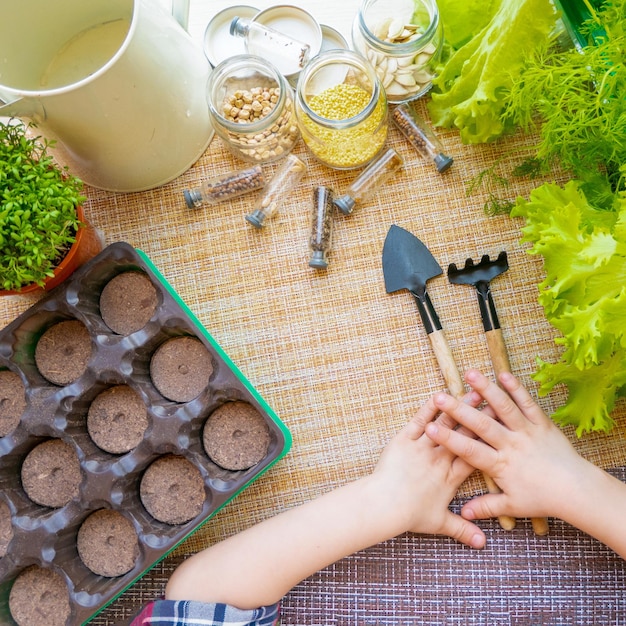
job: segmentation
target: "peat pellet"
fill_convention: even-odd
[[[26,403],[25,388],[20,376],[9,370],[2,370],[0,373],[0,437],[4,437],[13,431],[19,423],[20,419],[26,408]]]
[[[87,427],[90,437],[98,447],[113,454],[119,454],[127,452],[134,448],[142,441],[148,422],[147,408],[138,393],[128,385],[116,385],[100,393],[92,402],[89,408],[87,418]]]
[[[213,369],[211,355],[202,342],[194,337],[185,336],[170,339],[161,345],[155,352],[151,359],[150,368],[150,373],[153,383],[157,389],[165,398],[177,402],[187,402],[197,397],[208,385]]]
[[[22,485],[28,497],[34,502],[40,505],[55,508],[62,507],[78,495],[82,476],[78,457],[73,447],[59,439],[52,439],[39,444],[33,448],[24,459],[21,470]]]
[[[147,275],[142,272],[134,271],[128,271],[117,275],[107,283],[101,293],[99,302],[101,316],[106,325],[115,333],[126,336],[143,328],[155,313],[158,301],[156,289]]]
[[[37,343],[35,350],[35,360],[38,370],[45,379],[57,385],[67,385],[79,378],[85,372],[92,355],[92,346],[89,332],[83,323],[77,320],[69,320],[55,324],[45,331]]]
[[[33,565],[22,571],[14,581],[9,596],[9,610],[16,623],[21,626],[66,626],[71,612],[68,588],[62,576],[53,570]]]
[[[170,525],[182,524],[192,519],[201,513],[205,499],[204,481],[200,472],[190,461],[183,457],[174,455],[166,455],[155,460],[144,473],[140,485],[140,498],[149,514],[157,520]]]
[[[139,555],[138,536],[132,523],[118,511],[107,509],[101,509],[89,515],[81,525],[77,535],[77,549],[81,560],[87,568],[97,575],[108,577],[118,577],[128,572],[134,567]]]
[[[232,470],[241,470],[250,468],[260,462],[266,456],[270,442],[270,433],[268,425],[262,415],[250,404],[240,401],[232,401],[224,404],[214,411],[208,418],[203,430],[203,443],[206,453],[216,464],[225,469]]]
[[[9,544],[13,537],[13,530],[10,509],[6,502],[0,500],[0,558],[4,557],[7,553]]]

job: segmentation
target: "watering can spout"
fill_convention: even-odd
[[[172,14],[176,21],[181,25],[183,29],[188,30],[190,0],[172,0]]]
[[[45,111],[43,105],[39,99],[22,97],[10,101],[6,100],[0,94],[0,117],[14,118],[15,117],[27,117],[34,120],[40,119],[45,119]]]

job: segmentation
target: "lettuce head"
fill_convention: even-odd
[[[560,332],[555,342],[564,348],[558,363],[548,363],[538,358],[538,369],[534,377],[540,383],[539,394],[546,395],[557,385],[564,384],[568,391],[567,401],[552,416],[557,423],[574,425],[578,436],[590,431],[610,431],[614,424],[611,415],[616,401],[626,391],[626,196],[616,194],[614,210],[599,210],[589,203],[578,181],[570,181],[563,187],[553,184],[544,184],[532,191],[529,200],[518,199],[511,215],[525,218],[522,240],[533,244],[528,253],[543,256],[545,278],[539,285],[539,301],[549,322]]]
[[[557,14],[551,0],[499,0],[499,5],[490,21],[447,60],[434,80],[429,109],[434,126],[450,127],[457,126],[463,142],[469,144],[486,143],[499,137],[507,130],[503,116],[506,106],[506,93],[523,69],[525,58],[547,42],[555,27]],[[459,0],[460,8],[468,3]]]

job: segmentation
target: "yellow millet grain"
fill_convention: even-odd
[[[327,128],[317,124],[307,116],[303,117],[302,123],[304,127],[303,138],[312,152],[321,160],[331,166],[341,168],[357,167],[366,163],[378,153],[387,136],[386,109],[384,99],[381,98],[369,116],[360,123],[345,129],[337,129]],[[369,103],[371,96],[367,91],[357,85],[346,84],[342,83],[329,88],[309,100],[309,107],[321,117],[330,120],[347,120],[359,114]]]
[[[312,98],[309,103],[309,107],[321,117],[331,120],[343,120],[348,119],[357,115],[366,107],[370,100],[371,96],[367,91],[357,85],[341,83],[329,88]]]

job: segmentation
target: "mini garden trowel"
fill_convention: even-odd
[[[392,225],[387,234],[383,247],[382,262],[386,290],[389,294],[406,288],[414,296],[422,322],[427,333],[449,392],[456,397],[461,397],[464,393],[464,385],[445,336],[438,316],[426,290],[426,284],[429,279],[442,274],[442,269],[426,246],[418,238],[408,231],[396,225]]]

